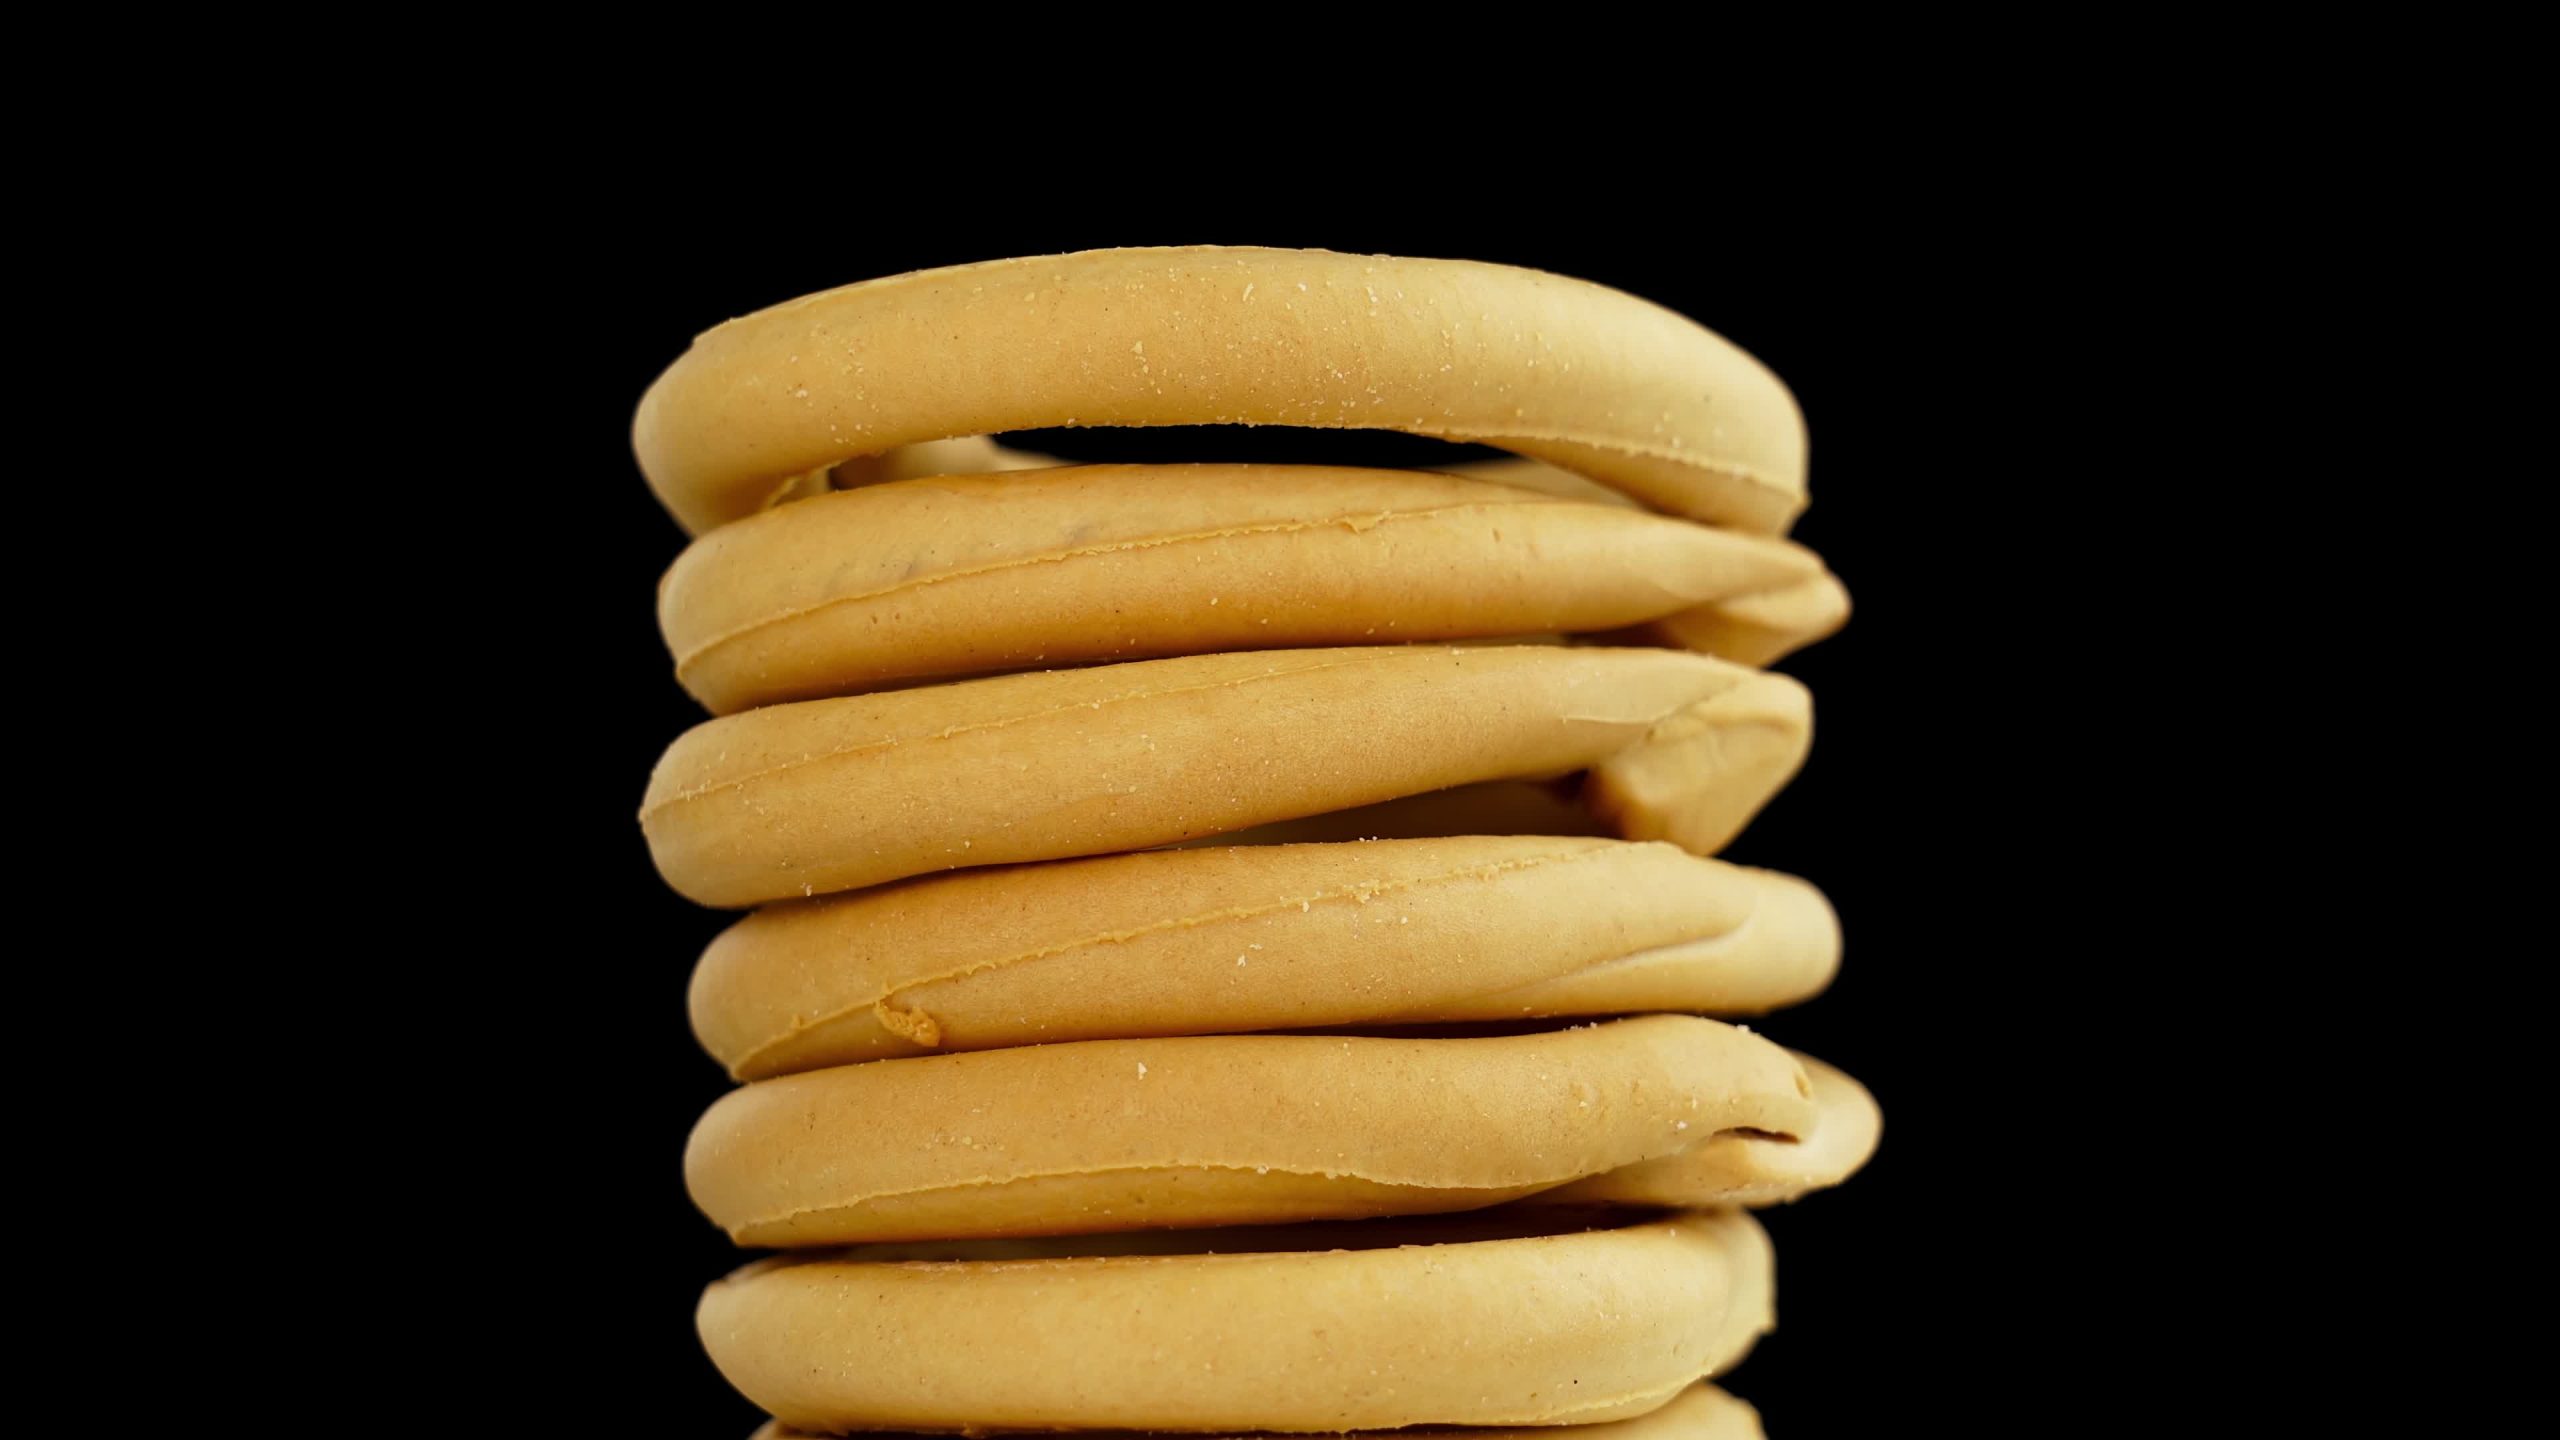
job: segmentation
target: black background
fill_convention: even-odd
[[[1919,188],[1770,201],[1675,225],[1459,204],[1389,207],[1302,191],[1253,203],[1150,192],[1103,201],[980,193],[822,216],[710,204],[581,212],[575,205],[458,238],[472,264],[506,280],[462,320],[504,382],[451,386],[433,417],[505,438],[482,458],[510,498],[504,520],[481,524],[439,595],[473,677],[456,715],[465,782],[503,783],[513,802],[466,869],[517,878],[449,919],[473,936],[471,993],[504,999],[456,1011],[473,1119],[454,1148],[475,1178],[457,1263],[507,1277],[469,1323],[465,1367],[518,1373],[535,1408],[593,1421],[591,1433],[743,1437],[757,1418],[705,1361],[690,1328],[694,1295],[739,1257],[686,1200],[678,1162],[689,1125],[726,1083],[688,1036],[682,996],[695,953],[726,917],[690,906],[656,880],[633,816],[650,767],[667,741],[702,715],[676,687],[653,623],[653,585],[683,543],[630,461],[626,425],[641,390],[700,328],[803,292],[921,266],[1114,244],[1243,243],[1507,261],[1603,281],[1690,314],[1765,360],[1796,391],[1811,426],[1813,505],[1796,530],[1848,584],[1858,608],[1845,632],[1782,663],[1816,694],[1816,740],[1808,766],[1727,854],[1814,879],[1835,901],[1848,936],[1844,972],[1830,993],[1759,1027],[1859,1074],[1888,1116],[1881,1154],[1851,1185],[1766,1214],[1779,1248],[1779,1327],[1730,1380],[1781,1436],[1841,1436],[2030,1404],[2061,1317],[2044,1303],[2048,1270],[2071,1267],[2060,1144],[2041,1123],[2072,1102],[2047,1063],[2065,1050],[2077,978],[2041,949],[2047,907],[2032,877],[2061,861],[2038,794],[2067,689],[2038,683],[2070,646],[2067,591],[2019,603],[2088,523],[2056,511],[2034,420],[1998,394],[2060,363],[2034,340],[2036,309],[2056,302],[2019,232],[1944,229]],[[1288,438],[1264,432],[1188,459],[1279,453]]]

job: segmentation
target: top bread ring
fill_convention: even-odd
[[[1091,251],[928,270],[851,285],[765,309],[708,331],[649,388],[634,419],[633,446],[654,490],[687,531],[699,534],[809,489],[811,473],[920,442],[1026,428],[1220,423],[1384,430],[1487,444],[1567,468],[1675,515],[1762,533],[1781,533],[1805,504],[1805,431],[1788,390],[1749,354],[1679,314],[1601,285],[1503,265],[1254,248],[1180,247]]]

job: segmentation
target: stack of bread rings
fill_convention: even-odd
[[[1772,1323],[1772,1253],[1748,1210],[1839,1182],[1870,1155],[1881,1122],[1854,1080],[1732,1023],[1812,996],[1837,968],[1839,931],[1807,882],[1710,859],[1795,772],[1810,742],[1806,691],[1760,667],[1840,624],[1847,596],[1814,554],[1779,537],[1804,502],[1804,430],[1786,388],[1732,344],[1672,312],[1595,285],[1507,266],[1198,246],[1092,252],[924,271],[805,297],[710,330],[647,391],[634,428],[643,471],[693,540],[660,587],[660,619],[683,685],[716,716],[674,741],[649,782],[640,821],[663,878],[701,904],[751,909],[702,956],[690,994],[696,1034],[741,1084],[701,1118],[685,1158],[695,1201],[741,1245],[780,1251],[710,1286],[697,1320],[714,1362],[784,1436],[862,1431],[1360,1432],[1414,1426],[1598,1426],[1597,1440],[1759,1435],[1751,1407],[1711,1385]],[[1441,473],[1265,464],[1055,465],[986,437],[1033,428],[1204,424],[1400,431],[1510,452]]]

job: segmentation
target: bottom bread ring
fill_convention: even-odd
[[[1710,1384],[1701,1383],[1684,1391],[1670,1403],[1644,1416],[1573,1429],[1574,1440],[1766,1440],[1757,1411],[1749,1404]],[[1489,1427],[1470,1430],[1447,1440],[1554,1440],[1560,1432],[1551,1427]],[[823,1440],[819,1433],[795,1429],[773,1420],[757,1430],[750,1440]],[[1398,1435],[1419,1438],[1417,1432],[1336,1432],[1340,1440],[1391,1440]],[[1086,1432],[1080,1432],[1076,1440],[1142,1440],[1142,1432]],[[1258,1440],[1258,1436],[1237,1434],[1214,1440]]]
[[[1448,1217],[1186,1234],[1140,1233],[1086,1239],[880,1246],[775,1258],[709,1286],[696,1315],[709,1356],[736,1388],[782,1423],[812,1431],[1065,1429],[1332,1432],[1438,1424],[1502,1426],[1595,1424],[1646,1415],[1738,1361],[1772,1322],[1772,1258],[1764,1231],[1742,1211],[1685,1212],[1592,1229],[1570,1212],[1513,1210]]]

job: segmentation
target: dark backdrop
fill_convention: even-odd
[[[1767,361],[1797,393],[1812,429],[1812,507],[1794,534],[1824,553],[1858,605],[1845,632],[1783,663],[1816,694],[1817,737],[1808,767],[1727,853],[1814,879],[1836,902],[1847,934],[1846,966],[1830,993],[1761,1027],[1860,1075],[1888,1115],[1881,1154],[1851,1185],[1766,1214],[1779,1251],[1779,1326],[1731,1380],[1782,1436],[1846,1436],[1888,1419],[1931,1424],[2031,1394],[2060,1318],[2037,1301],[2036,1272],[2081,1264],[2054,1212],[2058,1167],[2040,1124],[2057,1100],[2055,966],[2029,873],[2057,844],[2008,802],[2040,783],[2043,717],[2020,697],[2061,648],[2059,602],[2020,605],[2025,573],[2074,531],[2038,505],[2031,429],[1982,398],[2052,362],[2020,339],[2019,235],[1941,232],[1917,187],[1663,223],[1511,213],[1420,220],[1299,193],[1284,204],[1213,206],[1166,193],[1102,208],[973,198],[871,213],[765,214],[721,205],[715,177],[700,177],[702,211],[562,213],[461,238],[473,262],[512,278],[505,304],[469,318],[510,384],[452,387],[436,417],[513,436],[485,461],[521,507],[486,528],[441,595],[473,656],[468,722],[520,804],[482,846],[523,880],[473,916],[472,984],[505,998],[468,1018],[463,1068],[486,1061],[492,1087],[466,1163],[505,1174],[505,1203],[478,1198],[471,1263],[511,1277],[470,1333],[473,1355],[500,1354],[599,1433],[743,1437],[756,1417],[703,1359],[690,1325],[697,1290],[739,1257],[687,1202],[678,1168],[687,1128],[726,1083],[689,1037],[682,1004],[688,967],[725,918],[679,900],[655,878],[633,816],[656,754],[700,713],[675,685],[653,623],[653,584],[683,543],[631,463],[625,428],[640,391],[699,328],[795,294],[919,266],[1112,244],[1249,243],[1511,261],[1610,283],[1692,315]],[[2009,538],[2025,514],[2061,531],[2027,552]],[[1274,453],[1268,431],[1197,459]]]

